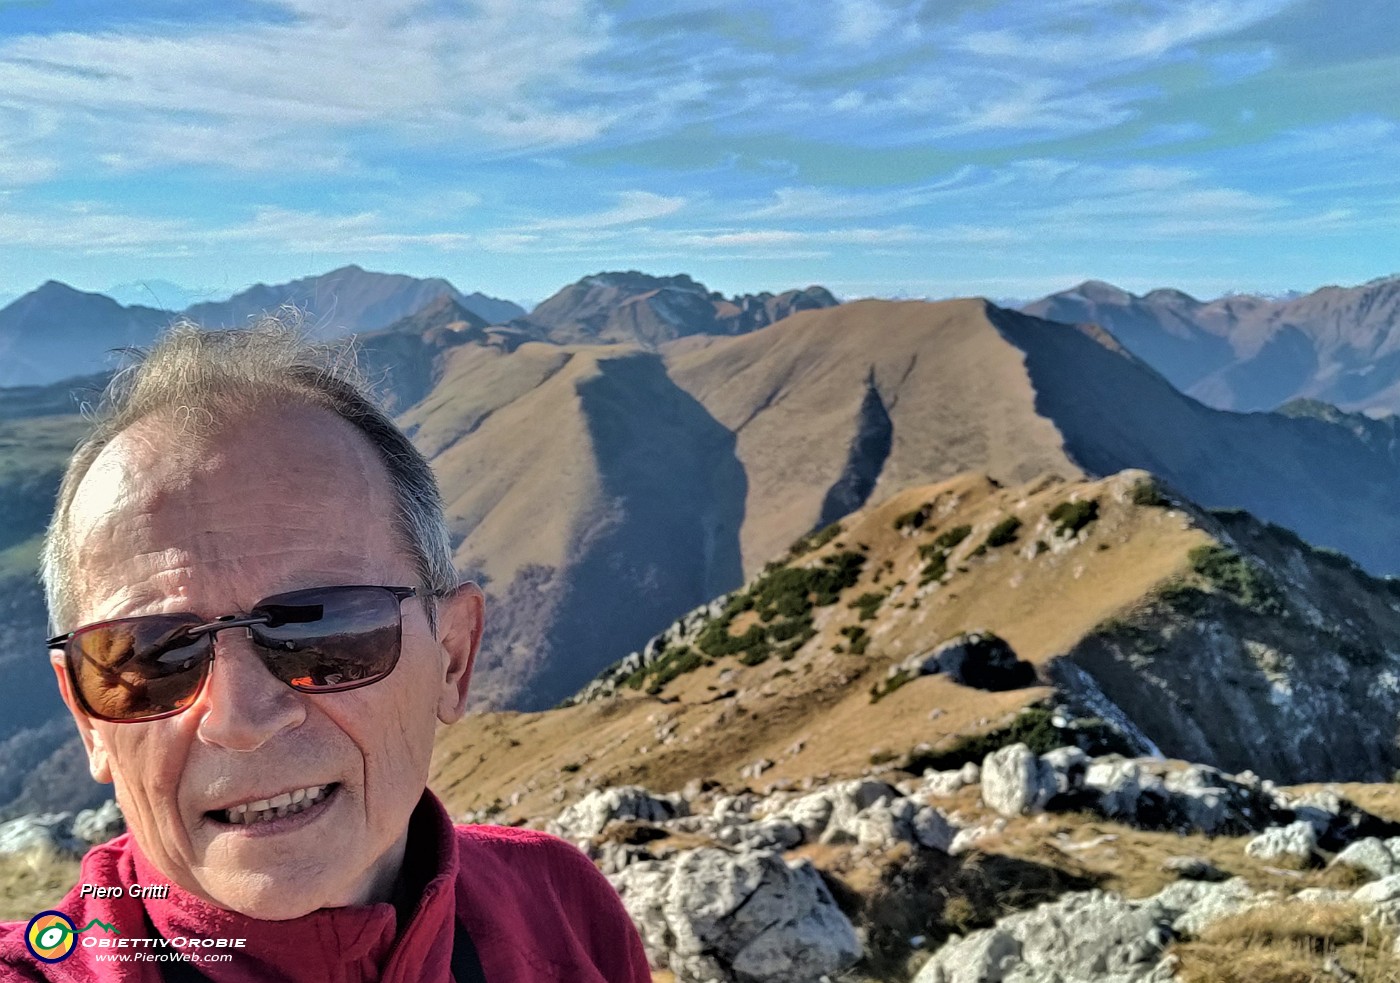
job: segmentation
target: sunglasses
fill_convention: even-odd
[[[229,628],[245,628],[265,667],[279,680],[301,693],[336,693],[368,685],[388,677],[400,657],[402,629],[401,601],[419,594],[414,587],[336,586],[305,589],[271,596],[257,603],[248,614],[229,614],[210,620],[188,613],[161,614],[99,622],[50,639],[47,646],[64,650],[68,673],[78,702],[90,716],[112,722],[153,720],[178,714],[194,703],[202,689],[215,654],[214,636]]]

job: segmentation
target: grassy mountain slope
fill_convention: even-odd
[[[1048,478],[1006,488],[975,474],[904,492],[797,546],[734,595],[722,599],[656,646],[661,656],[646,667],[634,659],[607,673],[588,701],[540,713],[481,713],[440,733],[431,782],[455,812],[487,810],[504,822],[547,814],[593,787],[634,783],[669,791],[697,778],[736,787],[756,782],[749,765],[765,760],[759,784],[865,773],[872,765],[954,767],[1001,743],[1051,741],[1056,726],[1040,708],[1063,702],[1083,716],[1118,722],[1124,744],[1233,768],[1251,767],[1283,780],[1381,780],[1400,762],[1390,734],[1400,695],[1370,682],[1400,668],[1400,596],[1394,587],[1243,514],[1221,517],[1166,499],[1148,474],[1131,471],[1093,482]],[[904,661],[969,631],[994,632],[1035,668],[1036,678],[1002,692],[961,685],[948,676],[893,673]],[[792,585],[837,567],[857,570],[826,597]],[[804,621],[810,630],[788,635],[785,624]],[[748,647],[723,654],[722,639]],[[769,604],[781,613],[763,621]]]
[[[448,487],[460,564],[486,577],[496,607],[495,637],[483,662],[480,693],[498,702],[537,707],[554,702],[619,651],[638,646],[661,622],[740,581],[731,538],[737,535],[739,563],[747,576],[790,541],[871,501],[973,468],[1009,484],[1046,472],[1068,477],[1146,467],[1207,506],[1248,508],[1315,541],[1353,554],[1373,571],[1400,570],[1400,520],[1386,504],[1398,492],[1400,473],[1388,448],[1344,425],[1319,419],[1215,412],[1182,395],[1107,335],[1007,312],[979,300],[935,303],[866,301],[795,315],[769,327],[735,338],[680,339],[656,355],[627,346],[465,345],[447,357],[437,386],[404,417]],[[575,590],[572,571],[586,569],[613,580],[615,588]],[[559,606],[566,593],[576,599],[581,622]]]
[[[738,581],[737,532],[742,509],[743,475],[733,458],[732,437],[668,379],[658,357],[629,348],[602,346],[563,348],[532,343],[511,352],[471,345],[451,354],[439,389],[403,418],[443,481],[459,567],[481,577],[497,604],[482,666],[484,696],[548,705],[580,685],[603,663],[609,639],[641,640],[664,625],[673,612],[693,606]]]
[[[1167,381],[1121,350],[1101,332],[1056,325],[988,305],[988,318],[999,333],[1024,353],[1038,413],[1054,421],[1070,457],[1090,474],[1107,474],[1130,466],[1152,471],[1207,507],[1240,507],[1299,532],[1309,540],[1345,551],[1376,573],[1400,571],[1400,516],[1392,506],[1400,483],[1400,471],[1390,451],[1345,426],[1320,420],[1261,413],[1242,414],[1213,410],[1178,393]]]
[[[861,301],[822,311],[801,313],[753,335],[718,341],[694,351],[681,350],[668,359],[671,376],[737,437],[737,451],[749,480],[742,540],[746,570],[751,571],[798,536],[863,504],[872,494],[878,499],[905,487],[979,468],[1004,481],[1021,481],[1046,470],[1075,475],[1078,470],[1063,452],[1053,424],[1036,416],[1033,391],[1020,354],[989,329],[978,300],[937,303]],[[861,453],[863,434],[886,432],[885,454]]]

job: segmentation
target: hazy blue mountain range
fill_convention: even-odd
[[[1373,415],[1400,412],[1400,277],[1392,276],[1354,287],[1328,286],[1307,294],[1270,298],[1236,294],[1205,302],[1177,290],[1159,288],[1141,297],[1097,280],[1025,305],[1027,314],[1070,323],[1094,323],[1105,329],[1184,392],[1214,407],[1241,410],[1271,409],[1293,399],[1313,399]]]
[[[172,317],[170,312],[140,306],[124,307],[104,295],[79,291],[56,281],[49,281],[0,310],[0,386],[39,385],[74,376],[90,374],[111,367],[110,350],[147,344]]]
[[[125,306],[140,305],[165,310],[182,310],[194,304],[216,299],[225,292],[209,288],[188,288],[165,279],[145,279],[112,285],[100,292]]]
[[[191,320],[209,327],[238,326],[266,311],[290,305],[305,311],[307,327],[319,337],[337,337],[346,333],[379,329],[416,312],[438,298],[448,296],[489,323],[524,315],[524,311],[514,304],[477,294],[464,296],[449,282],[440,278],[419,279],[403,275],[372,273],[352,265],[323,274],[277,285],[257,284],[222,302],[196,304],[183,311]]]
[[[499,323],[525,314],[519,306],[478,293],[463,295],[447,281],[373,272],[352,266],[272,287],[260,283],[222,302],[202,302],[178,312],[139,305],[125,307],[105,295],[80,291],[52,280],[0,309],[0,386],[44,385],[65,378],[99,372],[112,366],[112,349],[148,344],[164,326],[180,314],[208,327],[237,326],[266,311],[292,304],[305,313],[305,325],[313,336],[330,339],[352,332],[378,330],[418,311],[440,297],[448,297],[488,323]]]

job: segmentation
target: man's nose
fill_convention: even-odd
[[[306,718],[304,697],[276,678],[261,661],[245,627],[219,631],[214,637],[215,653],[204,688],[193,710],[201,715],[198,733],[203,742],[237,751],[254,751],[283,730],[293,729]]]

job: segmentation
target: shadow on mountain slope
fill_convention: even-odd
[[[1400,571],[1400,517],[1392,506],[1400,476],[1385,457],[1371,450],[1346,428],[1317,420],[1295,419],[1272,413],[1236,413],[1210,409],[1179,393],[1162,377],[1107,339],[1091,337],[1091,330],[1048,323],[987,304],[988,317],[1005,338],[1025,353],[1026,365],[1036,391],[1036,412],[1056,422],[1071,458],[1092,474],[1105,475],[1127,468],[1142,468],[1157,474],[1206,507],[1238,507],[1297,531],[1308,540],[1344,551],[1373,572]]]
[[[598,361],[598,375],[578,383],[578,393],[601,480],[600,507],[581,534],[577,563],[569,568],[549,638],[555,646],[567,641],[572,660],[554,666],[527,688],[526,706],[546,706],[573,692],[622,652],[638,647],[673,619],[675,612],[697,607],[742,582],[738,532],[743,521],[747,479],[735,453],[735,436],[668,378],[659,357],[639,353]]]

